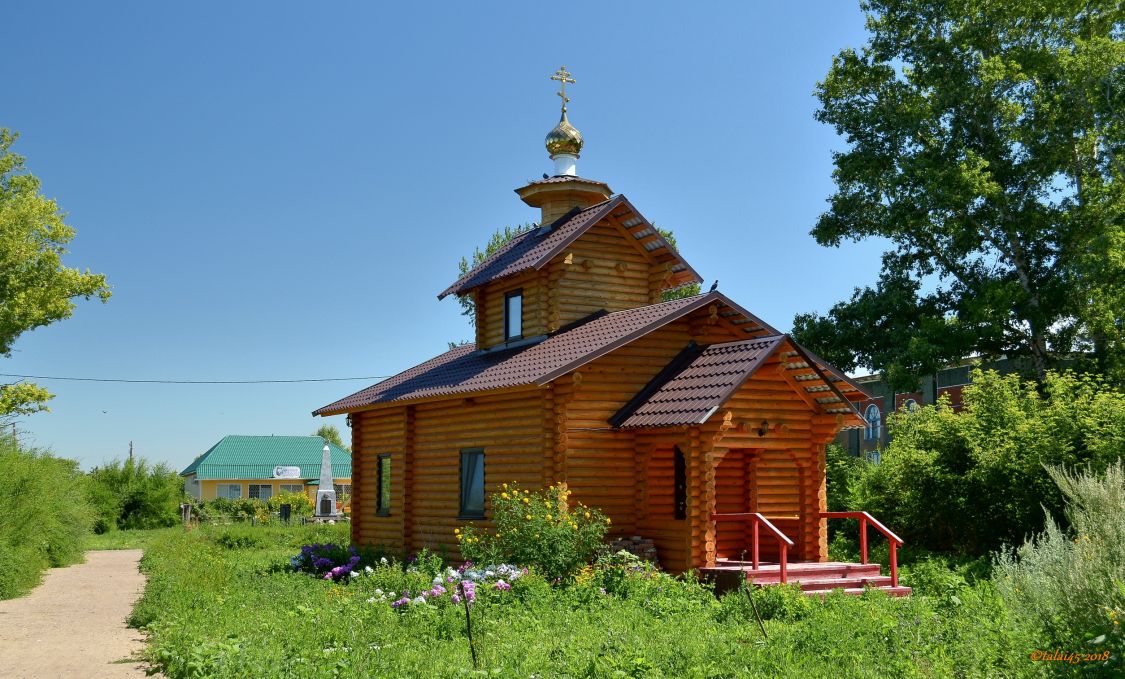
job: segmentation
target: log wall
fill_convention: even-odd
[[[651,303],[650,281],[654,265],[619,228],[606,222],[591,228],[548,266],[554,293],[548,311],[551,325],[557,328],[585,317],[599,310],[614,311],[644,306]]]

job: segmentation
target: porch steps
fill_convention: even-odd
[[[891,596],[908,596],[912,589],[904,586],[891,587],[891,578],[881,574],[880,564],[865,564],[841,562],[789,562],[787,566],[787,579],[790,584],[797,584],[805,595],[822,597],[837,588],[847,595],[860,595],[868,588],[881,590]],[[750,583],[761,586],[780,584],[780,566],[776,563],[760,563],[758,569],[752,569],[749,563],[720,559],[714,567],[700,569],[701,576],[713,579],[717,593],[736,589],[743,577]]]

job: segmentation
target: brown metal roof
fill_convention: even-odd
[[[757,371],[769,356],[781,350],[782,370],[790,375],[787,379],[814,411],[838,415],[859,415],[854,407],[835,385],[833,378],[820,369],[804,350],[787,335],[776,335],[700,347],[690,344],[658,375],[628,403],[608,421],[612,426],[623,428],[681,426],[703,424]]]
[[[762,338],[710,345],[704,348],[690,345],[659,375],[629,403],[609,420],[612,425],[623,428],[677,426],[704,423],[758,368],[769,355],[786,340],[785,336],[771,336]]]
[[[642,307],[598,315],[581,324],[559,332],[538,343],[505,350],[477,351],[474,345],[462,345],[395,376],[314,411],[313,415],[333,415],[377,404],[529,385],[542,385],[693,311],[714,303],[724,306],[730,301],[721,294],[716,292]]]
[[[439,294],[439,300],[450,294],[463,294],[483,284],[528,270],[540,269],[597,223],[610,216],[621,220],[622,227],[637,240],[646,239],[643,246],[656,260],[669,261],[676,285],[688,282],[698,282],[702,280],[690,266],[632,205],[622,194],[584,209],[573,210],[552,224],[539,227],[514,238]]]
[[[528,185],[567,183],[580,183],[609,187],[605,182],[569,175],[557,175],[546,178],[530,181]]]

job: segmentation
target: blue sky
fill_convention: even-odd
[[[537,218],[512,190],[552,168],[541,141],[559,115],[552,72],[564,63],[579,82],[570,88],[570,118],[587,139],[578,174],[608,182],[658,225],[674,229],[682,253],[709,282],[777,327],[789,329],[794,313],[826,309],[875,277],[881,248],[876,242],[821,249],[808,234],[831,192],[831,151],[843,142],[815,120],[813,90],[840,49],[864,43],[863,17],[854,2],[810,3],[471,3],[152,3],[18,3],[5,9],[7,65],[0,101],[0,125],[22,133],[16,147],[78,232],[66,262],[106,274],[115,294],[108,304],[81,302],[73,318],[21,336],[0,373],[132,379],[245,380],[391,375],[472,336],[455,300],[435,297],[456,275],[456,261],[499,227]],[[283,385],[141,385],[40,381],[57,395],[50,412],[19,421],[25,439],[90,466],[125,454],[130,440],[145,457],[181,468],[225,434],[310,434],[321,424],[310,411],[367,385],[364,381]]]

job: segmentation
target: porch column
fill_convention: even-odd
[[[712,458],[711,442],[703,440],[698,427],[692,427],[689,433],[688,458],[688,540],[689,568],[714,566],[715,560],[715,524],[711,517],[715,509],[715,485],[714,462]]]

